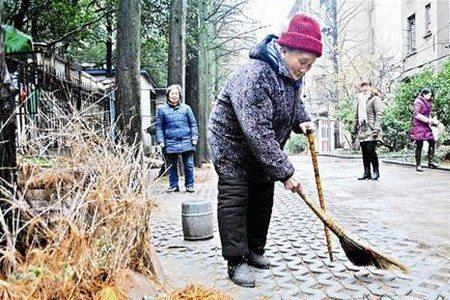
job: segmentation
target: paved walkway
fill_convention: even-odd
[[[227,280],[225,263],[222,259],[219,239],[216,225],[214,238],[206,241],[188,242],[183,240],[181,226],[181,201],[186,200],[209,200],[216,204],[216,179],[212,169],[196,170],[197,193],[191,194],[183,192],[169,195],[163,193],[165,182],[155,185],[155,192],[158,196],[158,205],[153,218],[154,242],[167,278],[176,288],[191,283],[197,283],[213,286],[239,299],[331,299],[449,299],[450,291],[450,203],[450,173],[439,171],[414,172],[412,168],[381,164],[381,181],[377,182],[368,181],[360,182],[355,180],[361,169],[361,161],[322,157],[319,160],[326,197],[331,214],[351,233],[396,257],[411,267],[411,275],[404,275],[399,272],[356,267],[347,260],[335,236],[333,242],[336,262],[329,261],[323,236],[323,225],[298,196],[284,190],[280,184],[276,187],[274,208],[266,252],[274,266],[269,270],[256,270],[257,288],[251,289],[238,287]],[[315,196],[314,180],[309,157],[299,156],[292,159],[306,189]],[[419,189],[420,193],[412,192]]]

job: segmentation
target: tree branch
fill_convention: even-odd
[[[231,6],[225,11],[215,20],[213,21],[216,23],[220,22],[222,20],[235,10],[238,10],[239,6],[240,6],[244,4],[248,3],[249,0],[244,0],[240,2],[232,6]]]
[[[92,25],[98,22],[104,18],[107,14],[113,12],[114,10],[115,9],[111,9],[109,10],[108,10],[98,18],[90,22],[86,23],[79,27],[65,34],[59,38],[52,41],[48,43],[48,45],[49,47],[53,46],[58,43],[75,34],[82,31]]]
[[[340,23],[344,22],[348,19],[352,19],[362,12],[363,9],[362,8],[363,2],[359,3],[354,7],[349,7],[349,8],[346,12],[342,14],[338,21]]]
[[[339,8],[337,10],[337,14],[338,16],[343,8],[344,8],[347,1],[348,0],[344,0],[341,4]]]
[[[221,0],[221,1],[214,9],[212,13],[205,17],[204,21],[207,21],[216,14],[217,14],[220,9],[221,8],[223,4],[226,0]]]
[[[222,41],[217,45],[209,49],[210,50],[218,49],[219,48],[229,42],[233,40],[238,39],[243,36],[245,35],[256,31],[267,27],[267,25],[266,25],[255,28],[254,28],[250,30],[242,32],[239,34],[238,34],[235,36],[228,38],[223,41]]]

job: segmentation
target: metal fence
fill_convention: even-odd
[[[114,117],[113,91],[109,91],[91,76],[52,55],[44,52],[30,52],[7,56],[8,68],[14,79],[14,84],[19,90],[19,94],[16,99],[17,134],[27,138],[33,138],[25,135],[27,126],[32,126],[43,132],[58,132],[65,123],[60,119],[56,118],[57,109],[69,116],[74,110],[86,110],[86,117],[93,118],[105,125],[104,128],[109,128]]]

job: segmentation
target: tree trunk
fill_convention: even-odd
[[[0,28],[0,141],[1,145],[0,150],[0,185],[9,189],[15,182],[16,170],[17,166],[16,161],[16,146],[15,141],[16,129],[15,106],[15,102],[10,85],[10,81],[7,67],[5,59],[4,34],[2,28]],[[3,11],[3,0],[0,0],[0,11]],[[1,23],[1,15],[0,17],[0,25]]]
[[[177,84],[181,85],[182,89],[182,93],[181,97],[184,101],[185,97],[186,55],[186,21],[187,5],[186,0],[171,0],[170,15],[169,44],[168,78],[168,85]]]
[[[186,77],[186,102],[193,110],[195,117],[197,121],[200,119],[199,114],[200,110],[199,103],[199,54],[198,41],[199,43],[198,34],[198,5],[191,5],[188,9],[190,15],[192,12],[192,16],[189,20],[189,24],[188,29],[190,31],[189,35],[192,36],[191,39],[192,42],[187,44],[187,54]],[[204,159],[197,154],[195,156],[195,163],[196,167],[201,167]]]
[[[117,32],[117,65],[116,84],[117,88],[116,93],[116,104],[118,120],[117,124],[119,130],[129,144],[141,140],[140,91],[140,54],[141,0],[120,0],[119,4]]]
[[[210,10],[211,1],[201,0],[199,2],[199,24],[200,28],[199,39],[199,117],[198,122],[199,126],[199,130],[198,155],[204,162],[208,161],[207,139],[206,138],[208,116],[210,104],[213,97],[213,92],[214,84],[211,80],[214,75],[212,68],[214,61],[214,54],[209,50],[209,42],[214,33],[211,24],[208,22],[204,21],[208,15],[211,9]]]
[[[17,13],[14,18],[14,27],[17,29],[22,31],[24,27],[26,21],[26,17],[29,11],[29,9],[31,5],[31,1],[29,0],[22,0],[20,6],[19,11],[18,9]]]
[[[339,48],[338,41],[338,15],[337,0],[332,0],[332,9],[333,31],[333,63],[335,79],[335,83],[334,100],[335,102],[333,106],[337,106],[340,101],[340,93],[338,84],[339,76],[339,58],[338,53],[339,55],[338,46]],[[339,121],[336,121],[334,128],[334,148],[341,148],[340,134],[340,130]],[[328,112],[328,119],[330,119],[330,112]],[[334,149],[329,149],[332,150]]]
[[[188,51],[190,53],[186,69],[186,102],[193,110],[194,114],[199,126],[200,115],[199,98],[199,71],[198,48],[191,46],[187,48],[195,48]],[[195,163],[197,167],[202,167],[203,158],[199,157],[197,154],[195,158]]]
[[[0,188],[4,189],[14,195],[16,181],[17,162],[16,157],[16,146],[15,142],[16,132],[15,102],[14,95],[17,91],[11,87],[5,57],[3,35],[3,31],[0,26],[0,145]],[[21,219],[23,215],[17,216],[9,203],[1,200],[0,205],[0,212],[3,224],[0,227],[0,234],[4,237],[0,243],[1,247],[7,247],[9,252],[17,250],[24,256],[27,243],[26,245],[26,230],[17,235],[15,243],[12,240],[12,232],[18,227],[23,226],[24,222]],[[0,269],[4,268],[5,264],[8,264],[8,259],[0,261]],[[3,0],[0,0],[0,12],[3,12]],[[0,189],[0,197],[3,197],[3,189]],[[0,24],[2,24],[1,15],[0,13]]]
[[[169,45],[168,72],[168,85],[178,84],[182,87],[181,96],[182,101],[185,101],[186,67],[186,24],[187,4],[186,0],[171,0],[170,11]],[[179,173],[183,175],[182,160],[180,155],[179,164]]]
[[[113,48],[112,39],[113,30],[112,27],[112,12],[110,12],[106,17],[106,27],[107,31],[106,48],[106,76],[108,77],[112,77],[112,70],[113,60],[112,55],[113,57],[112,46]]]

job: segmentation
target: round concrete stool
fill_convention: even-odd
[[[213,237],[213,217],[212,206],[211,202],[207,201],[184,201],[182,204],[182,223],[184,239],[187,240],[201,240],[208,239]]]

